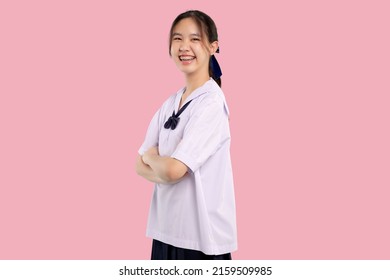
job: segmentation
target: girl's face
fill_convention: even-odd
[[[173,29],[171,47],[171,54],[174,61],[178,68],[187,75],[191,76],[199,74],[203,75],[208,74],[210,55],[214,53],[218,47],[218,42],[209,43],[207,38],[202,38],[202,33],[195,21],[191,18],[185,18],[177,23]]]

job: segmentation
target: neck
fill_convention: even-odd
[[[210,79],[210,77],[207,72],[203,75],[186,75],[186,86],[185,95],[187,95],[187,96],[193,92],[196,89],[201,86],[205,83]]]

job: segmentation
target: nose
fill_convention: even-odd
[[[185,39],[181,40],[181,43],[179,47],[179,51],[184,52],[189,50],[189,45],[187,41],[188,40],[183,40]]]

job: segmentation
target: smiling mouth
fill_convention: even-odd
[[[197,57],[191,56],[179,56],[179,60],[182,61],[190,61],[195,59]]]

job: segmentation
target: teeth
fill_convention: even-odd
[[[195,59],[195,57],[180,57],[178,58],[182,61],[189,61]]]

